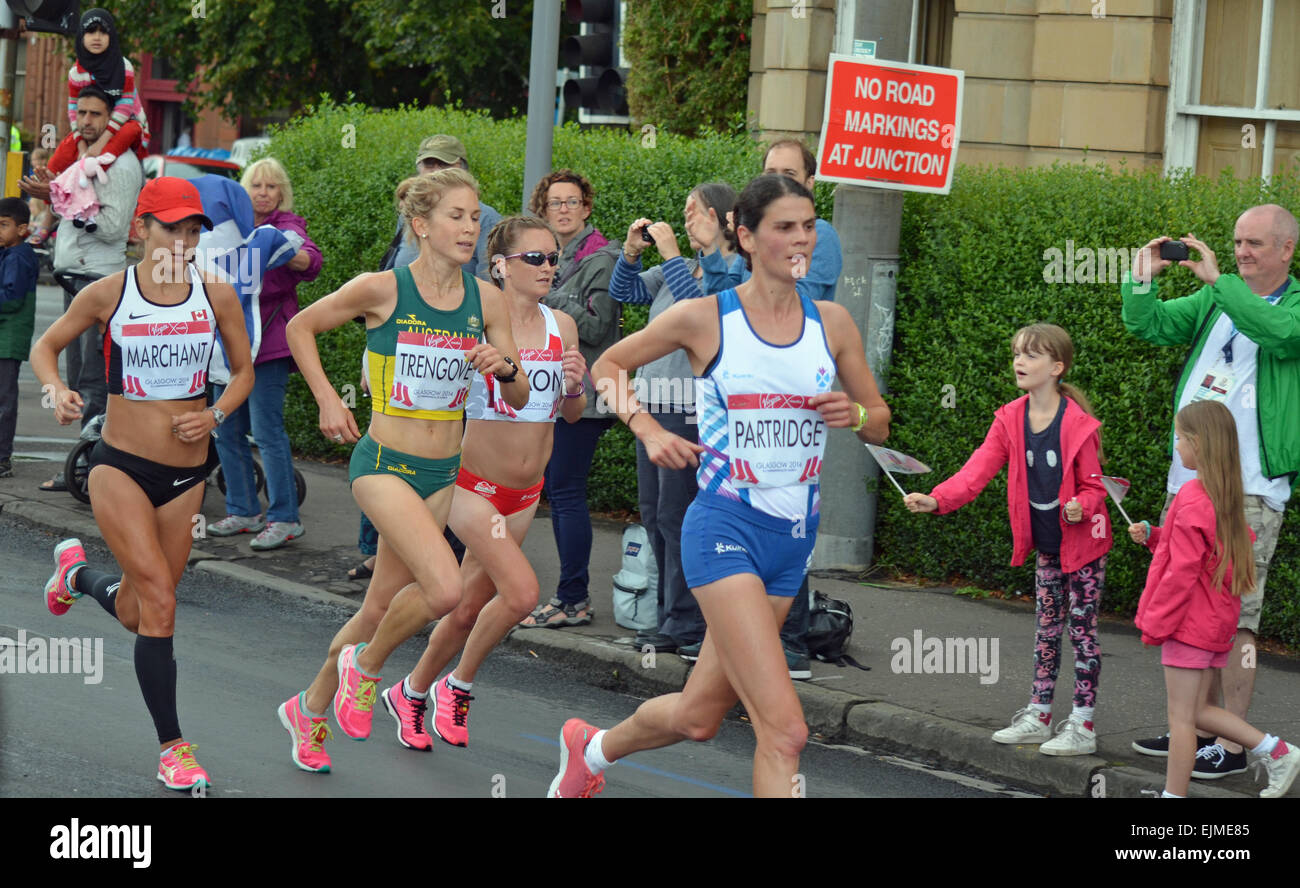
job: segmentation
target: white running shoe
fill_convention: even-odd
[[[261,531],[265,526],[265,521],[261,515],[251,517],[232,515],[227,515],[226,517],[216,522],[209,524],[206,531],[209,536],[218,537],[226,537],[244,533],[255,533]]]
[[[1094,731],[1087,728],[1083,719],[1072,714],[1064,723],[1058,723],[1056,736],[1040,746],[1039,752],[1048,755],[1063,756],[1084,755],[1096,753],[1096,736]]]
[[[1268,785],[1260,794],[1260,798],[1279,798],[1285,795],[1300,772],[1300,749],[1289,745],[1287,753],[1275,759],[1271,755],[1257,758],[1256,762],[1262,765],[1270,779]]]
[[[1052,735],[1050,724],[1043,722],[1040,711],[1031,706],[1016,713],[1010,726],[994,733],[991,738],[996,742],[1006,744],[1039,743],[1050,739]]]
[[[250,543],[250,549],[261,551],[279,548],[289,541],[303,536],[305,532],[303,525],[297,522],[270,522]]]

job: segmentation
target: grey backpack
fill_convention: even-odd
[[[622,539],[623,552],[621,569],[613,578],[613,601],[615,622],[620,626],[640,632],[653,632],[658,630],[658,567],[646,528],[640,524],[632,524],[625,529]]]

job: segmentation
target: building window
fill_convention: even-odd
[[[1240,177],[1268,177],[1300,160],[1300,56],[1294,52],[1294,35],[1300,32],[1300,0],[1176,0],[1171,41],[1171,78],[1167,110],[1165,172],[1189,168],[1198,174],[1214,176],[1227,167]]]

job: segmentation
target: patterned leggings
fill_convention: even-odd
[[[1059,556],[1039,554],[1037,558],[1036,579],[1037,621],[1034,676],[1031,703],[1051,705],[1059,669],[1062,630],[1068,620],[1070,638],[1075,650],[1075,686],[1073,702],[1075,707],[1094,707],[1101,666],[1101,656],[1098,641],[1098,608],[1104,586],[1106,555],[1067,575],[1060,568]]]

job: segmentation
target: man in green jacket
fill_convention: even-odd
[[[1257,535],[1254,551],[1257,574],[1257,590],[1243,598],[1234,652],[1210,689],[1210,702],[1217,706],[1221,689],[1226,709],[1245,718],[1255,683],[1255,643],[1268,568],[1300,462],[1300,284],[1288,274],[1300,231],[1296,218],[1283,207],[1271,204],[1251,208],[1238,217],[1233,236],[1238,275],[1220,273],[1214,252],[1191,234],[1181,239],[1202,258],[1180,261],[1206,285],[1189,296],[1160,301],[1154,278],[1173,261],[1160,258],[1160,246],[1171,238],[1153,239],[1135,254],[1132,272],[1122,283],[1123,321],[1130,332],[1156,345],[1192,345],[1175,394],[1175,412],[1197,399],[1221,400],[1236,419],[1243,475],[1247,521]],[[1246,771],[1245,750],[1222,738],[1200,738],[1193,777],[1209,780]],[[1196,473],[1186,468],[1175,450],[1167,484],[1166,512],[1175,492]],[[1168,736],[1133,743],[1137,752],[1160,756],[1168,755]]]
[[[21,363],[28,359],[34,326],[38,262],[31,245],[27,243],[29,212],[26,202],[17,198],[2,198],[0,202],[0,478],[12,477],[11,461],[19,397],[18,376]]]

